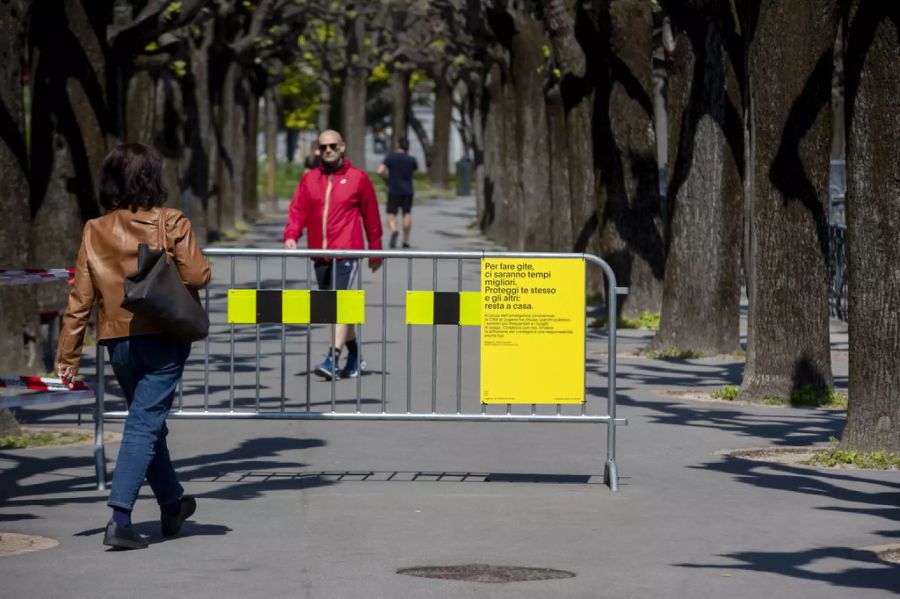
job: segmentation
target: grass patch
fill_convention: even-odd
[[[717,399],[721,399],[729,401],[733,401],[737,398],[738,390],[737,386],[730,385],[726,385],[720,389],[714,391],[710,393],[710,397]]]
[[[822,452],[817,453],[804,463],[808,465],[829,467],[846,466],[852,466],[865,469],[880,469],[884,470],[900,468],[900,455],[893,454],[880,451],[868,452],[842,449],[838,448],[838,440],[832,437],[830,448]]]
[[[675,347],[671,347],[661,351],[652,350],[646,351],[646,356],[652,359],[695,359],[702,358],[703,354],[691,349],[683,349]]]
[[[617,322],[617,329],[629,329],[658,330],[659,326],[660,314],[657,312],[652,312],[642,311],[637,318],[620,317]],[[609,319],[605,317],[592,319],[588,324],[588,328],[605,328]],[[588,301],[589,305],[592,302]]]
[[[91,439],[93,435],[89,433],[82,433],[70,431],[32,431],[26,432],[20,435],[13,435],[0,437],[0,448],[5,449],[13,449],[33,447],[39,447],[51,445],[64,445],[83,442]]]
[[[847,408],[848,400],[846,396],[831,389],[815,389],[810,385],[805,385],[804,387],[791,393],[790,399],[790,403],[795,406],[820,407]]]

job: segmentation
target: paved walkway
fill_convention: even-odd
[[[656,361],[627,355],[649,338],[646,332],[622,331],[619,366],[620,412],[630,423],[619,431],[620,493],[601,485],[606,439],[603,425],[172,420],[170,446],[186,488],[198,497],[199,511],[178,539],[163,541],[159,535],[156,510],[146,488],[134,514],[138,528],[152,540],[147,551],[105,553],[100,542],[106,518],[105,494],[95,490],[90,446],[0,451],[0,531],[54,537],[58,547],[0,559],[0,598],[111,597],[300,597],[304,598],[491,597],[664,598],[775,597],[808,598],[889,597],[900,591],[900,567],[872,560],[860,548],[898,541],[900,514],[900,472],[838,471],[759,463],[721,456],[723,449],[822,443],[841,432],[843,413],[692,402],[669,395],[670,390],[712,388],[740,382],[742,364],[734,361]],[[358,388],[365,409],[378,409],[383,371],[389,407],[405,405],[405,333],[391,333],[384,364],[375,312],[362,334],[370,373],[359,383],[342,380],[335,385],[336,406],[353,410]],[[413,245],[424,250],[491,247],[469,228],[475,217],[472,198],[428,201],[417,205]],[[433,580],[397,575],[397,569],[474,563],[555,568],[575,573],[571,579],[498,584]],[[306,403],[305,333],[290,330],[285,338],[290,360],[284,377],[291,406]],[[255,329],[238,333],[237,406],[255,402]],[[431,334],[424,330],[414,338],[414,400],[430,402]],[[438,403],[455,397],[455,337],[441,333],[438,348],[454,358],[438,362]],[[50,407],[23,411],[23,419],[34,424],[75,424],[73,407]],[[235,245],[266,245],[279,237],[282,215],[262,222]],[[269,355],[260,372],[264,406],[280,393],[280,363]],[[223,406],[230,364],[215,356],[209,401]],[[834,324],[835,376],[838,386],[846,386],[846,329]],[[203,401],[197,349],[185,380],[185,406]],[[330,384],[312,380],[310,402],[327,408],[331,400]],[[602,336],[589,340],[589,366],[601,371],[605,361]],[[456,264],[439,264],[439,288],[456,289]],[[391,264],[387,281],[388,289],[402,294],[407,271]],[[464,403],[472,406],[478,378],[467,371],[463,378]],[[264,353],[282,343],[278,327],[261,331]],[[311,359],[318,359],[327,341],[327,329],[314,329]],[[262,264],[263,280],[280,285],[281,266]],[[431,289],[432,271],[429,265],[414,274],[415,286]],[[236,266],[238,286],[255,276],[255,264]],[[227,344],[227,330],[214,330],[213,356]],[[401,302],[388,298],[387,319],[396,326]],[[216,281],[229,280],[228,260],[215,261]],[[379,298],[381,273],[366,277],[366,287]],[[592,372],[587,386],[595,392],[606,383]],[[464,366],[477,368],[477,357],[465,351]],[[465,270],[463,288],[476,280]],[[111,466],[118,446],[107,448]]]

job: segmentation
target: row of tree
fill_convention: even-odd
[[[828,325],[828,165],[832,140],[831,88],[836,38],[845,52],[846,100],[838,129],[847,134],[851,352],[850,415],[845,441],[856,447],[900,450],[900,372],[889,360],[900,348],[898,249],[898,76],[895,70],[900,6],[857,0],[588,0],[384,0],[376,2],[321,0],[108,0],[96,2],[11,0],[0,5],[0,38],[6,59],[0,69],[0,194],[9,218],[0,224],[0,248],[11,264],[53,267],[73,263],[83,221],[98,215],[94,178],[105,153],[120,140],[151,142],[165,154],[169,190],[190,214],[201,234],[212,239],[262,209],[256,195],[255,139],[262,119],[267,125],[271,156],[279,114],[292,102],[285,92],[291,82],[318,105],[317,127],[338,126],[346,136],[351,162],[363,163],[366,124],[389,112],[395,134],[419,128],[409,111],[410,80],[423,72],[433,84],[435,123],[429,151],[432,179],[444,186],[453,104],[461,133],[475,165],[481,229],[512,249],[586,251],[604,257],[630,292],[621,309],[629,316],[645,310],[663,312],[655,350],[690,349],[707,354],[729,354],[739,349],[739,305],[742,279],[750,300],[747,364],[741,395],[748,400],[785,395],[808,384],[818,389],[832,388]],[[21,334],[34,335],[34,289],[0,293],[0,351],[15,356]],[[667,81],[668,193],[660,198],[655,140],[661,110],[655,109],[651,55],[663,47]],[[30,106],[23,105],[26,72]]]
[[[742,278],[749,298],[747,361],[739,397],[752,401],[785,396],[807,385],[824,391],[832,387],[829,326],[829,164],[833,140],[832,120],[846,136],[849,268],[850,408],[843,442],[852,447],[900,452],[900,371],[892,359],[900,350],[900,182],[900,75],[898,71],[900,4],[829,0],[661,0],[658,4],[641,0],[495,2],[486,12],[486,27],[492,32],[483,80],[473,104],[477,122],[482,224],[510,248],[589,251],[611,263],[620,284],[631,288],[623,312],[661,311],[660,329],[651,346],[663,353],[689,349],[713,355],[738,351]],[[668,195],[659,198],[655,155],[652,22],[660,9],[667,76]],[[845,98],[837,120],[831,106],[836,39],[844,53]]]

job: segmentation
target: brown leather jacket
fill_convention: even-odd
[[[165,223],[165,243],[168,254],[172,256],[186,285],[193,288],[201,288],[209,282],[211,274],[209,267],[195,239],[189,219],[179,210],[167,208],[153,208],[132,212],[128,209],[118,209],[86,223],[76,265],[74,284],[70,294],[59,339],[56,360],[57,372],[62,367],[72,367],[77,371],[80,361],[85,329],[95,298],[99,307],[98,341],[117,338],[163,332],[154,323],[132,318],[133,314],[120,307],[124,296],[124,278],[137,270],[138,243],[146,243],[152,248],[159,248],[159,235],[160,209]]]

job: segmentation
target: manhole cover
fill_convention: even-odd
[[[495,583],[559,579],[575,577],[574,573],[566,571],[544,568],[509,566],[494,566],[483,564],[468,564],[470,565],[446,566],[430,566],[409,568],[398,570],[398,574],[427,578],[476,582]]]

